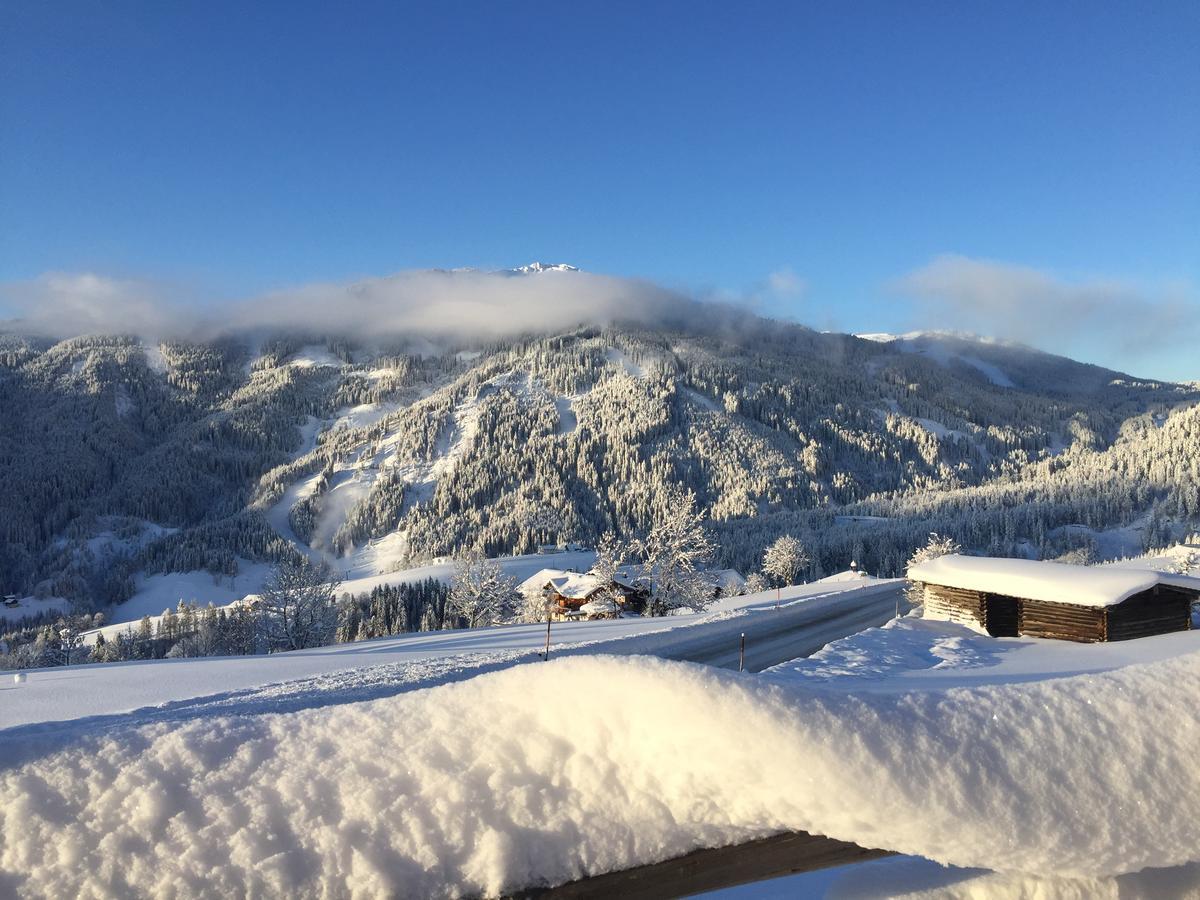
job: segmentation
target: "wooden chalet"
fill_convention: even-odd
[[[542,569],[518,587],[522,594],[543,596],[550,601],[553,619],[614,618],[625,609],[639,609],[639,590],[632,585],[632,580],[619,575],[609,584],[594,574],[551,569]],[[615,603],[615,610],[606,604],[592,602],[609,595]]]
[[[1086,642],[1116,641],[1190,629],[1192,604],[1200,595],[1200,578],[1138,569],[1083,566],[1025,560],[984,558],[949,555],[912,567],[908,579],[924,586],[926,618],[958,622],[997,637],[1027,636]]]

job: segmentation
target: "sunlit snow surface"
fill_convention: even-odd
[[[1076,645],[1021,639],[992,640],[953,625],[908,619],[834,644],[815,659],[752,676],[643,657],[580,656],[513,668],[389,698],[279,714],[221,715],[88,732],[43,755],[12,749],[0,774],[1,867],[11,892],[56,896],[96,894],[351,896],[488,894],[610,870],[789,829],[804,829],[950,864],[1023,874],[993,877],[1014,884],[1036,875],[1096,879],[1151,867],[1180,866],[1200,857],[1200,729],[1194,703],[1200,689],[1200,635],[1191,632],[1111,645]]]

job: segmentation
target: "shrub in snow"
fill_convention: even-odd
[[[1174,574],[1180,574],[1185,575],[1190,573],[1193,568],[1200,567],[1200,555],[1193,551],[1188,551],[1175,557],[1168,567],[1168,571]]]
[[[936,533],[931,533],[926,544],[915,552],[908,560],[906,570],[910,570],[914,567],[922,563],[945,556],[961,553],[962,548],[953,538],[941,536]],[[906,597],[910,604],[917,606],[923,606],[924,598],[924,585],[918,582],[911,582],[906,591]]]
[[[761,572],[754,572],[746,577],[745,594],[755,594],[763,592],[769,589],[769,584],[766,577]]]
[[[580,611],[589,619],[604,618],[615,618],[621,609],[611,597],[604,596],[589,601],[580,607]]]
[[[1077,565],[1092,565],[1096,560],[1096,556],[1094,548],[1091,544],[1085,544],[1058,556],[1054,561],[1066,564]]]

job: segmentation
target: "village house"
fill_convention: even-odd
[[[729,597],[738,596],[745,593],[746,581],[740,572],[734,569],[722,569],[714,570],[705,573],[713,585],[714,597]]]
[[[579,573],[560,569],[544,568],[520,584],[518,590],[523,596],[545,596],[551,603],[552,617],[559,620],[615,618],[624,612],[642,613],[652,593],[652,580],[634,568],[624,568],[616,572],[609,584],[593,573]],[[744,592],[745,580],[735,569],[724,569],[705,573],[706,579],[712,584],[714,597],[733,596]]]
[[[547,568],[539,571],[521,584],[518,589],[525,596],[544,596],[550,603],[553,618],[557,620],[571,620],[589,618],[615,618],[624,608],[630,593],[625,587],[615,581],[609,586],[597,575]],[[600,603],[600,599],[611,599],[613,603]]]
[[[1148,570],[1102,566],[1085,566],[1017,559],[1001,559],[948,555],[911,567],[907,577],[924,588],[924,617],[957,622],[996,637],[1025,636],[1088,642],[1116,641],[1190,629],[1192,604],[1200,595],[1200,578]]]

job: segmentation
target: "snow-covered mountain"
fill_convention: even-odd
[[[576,272],[580,270],[576,267],[563,263],[549,264],[538,261],[503,271],[508,274],[523,275],[536,274],[548,272]]]
[[[892,575],[931,529],[951,533],[967,546],[1004,553],[1050,556],[1086,545],[1111,548],[1110,530],[1128,544],[1160,541],[1200,519],[1200,394],[1195,387],[1147,381],[1021,347],[939,333],[866,340],[743,316],[719,327],[595,328],[481,344],[367,343],[333,335],[279,335],[271,339],[152,344],[130,337],[88,337],[57,342],[14,336],[0,337],[0,413],[23,426],[0,431],[1,592],[70,598],[87,607],[125,599],[144,575],[205,570],[226,577],[276,556],[290,543],[357,578],[477,548],[490,556],[530,552],[543,542],[590,541],[610,527],[630,536],[646,529],[674,482],[693,489],[710,516],[726,565],[753,569],[767,540],[787,530],[803,536],[822,571],[836,571],[856,559],[872,571]],[[534,264],[521,269],[532,275],[571,268]]]

